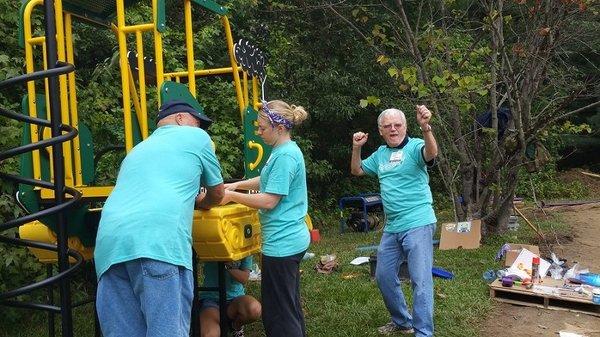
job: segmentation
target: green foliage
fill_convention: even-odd
[[[558,179],[556,170],[554,165],[546,165],[542,171],[534,173],[529,173],[522,170],[519,173],[519,183],[515,194],[520,197],[524,197],[529,200],[533,200],[534,193],[537,200],[580,199],[590,197],[589,192],[586,188],[580,181],[576,181],[570,184],[566,184]]]
[[[0,243],[0,255],[2,258],[0,261],[0,293],[20,287],[30,283],[37,279],[43,269],[41,266],[25,248]],[[23,214],[21,210],[16,204],[14,198],[16,191],[16,184],[5,180],[0,180],[0,223],[4,223],[9,220],[15,219]],[[18,122],[4,118],[0,118],[0,152],[18,146],[21,132]],[[18,310],[3,308],[0,322],[0,326],[4,323],[13,323],[22,318],[23,312]],[[16,173],[18,170],[18,159],[11,158],[0,162],[0,171],[8,173]],[[16,229],[11,229],[0,234],[10,237],[15,237]],[[28,296],[21,296],[17,299],[32,298]],[[8,108],[16,108],[15,105],[4,106]]]
[[[240,127],[233,121],[218,121],[213,124],[210,129],[212,135],[212,139],[216,146],[216,153],[221,165],[223,176],[226,179],[239,177],[243,176],[243,161],[244,155],[241,146],[243,142],[243,135],[240,131]]]
[[[0,243],[0,256],[2,256],[2,261],[0,261],[0,293],[18,288],[41,280],[44,268],[31,254],[26,248],[13,246]],[[3,317],[0,318],[0,326],[14,323],[21,319],[25,313],[21,310],[3,307]],[[32,295],[22,295],[12,299],[14,300],[40,300],[40,293],[36,293]],[[17,230],[10,230],[2,234],[8,236],[14,236]],[[5,207],[1,206],[6,202],[4,195],[0,199],[0,209]]]

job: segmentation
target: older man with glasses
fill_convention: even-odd
[[[408,334],[413,333],[417,336],[433,336],[433,281],[432,277],[433,255],[432,243],[436,220],[432,205],[432,199],[427,168],[432,166],[438,153],[438,147],[429,123],[432,113],[423,104],[416,107],[416,117],[423,139],[408,137],[407,132],[406,118],[403,112],[397,109],[389,109],[382,111],[377,120],[379,132],[386,144],[381,146],[365,160],[361,160],[361,149],[368,139],[368,134],[363,132],[354,132],[351,165],[351,173],[356,176],[369,175],[378,176],[386,220],[384,230],[377,253],[376,280],[387,308],[391,315],[391,321],[378,329],[380,334],[404,333]],[[400,266],[403,261],[407,261],[413,292],[413,314],[409,313],[398,276]]]

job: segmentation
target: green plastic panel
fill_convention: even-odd
[[[160,92],[161,102],[166,102],[172,100],[179,100],[188,103],[198,111],[204,115],[204,109],[196,99],[190,92],[188,87],[183,84],[170,81],[166,81],[162,84]]]
[[[31,213],[36,212],[40,210],[40,202],[38,194],[34,191],[34,187],[24,184],[20,184],[18,198],[22,205]],[[32,152],[28,152],[20,155],[20,176],[30,178],[34,178]],[[44,151],[41,151],[40,159],[42,180],[46,181],[50,181],[49,159],[47,155]],[[46,118],[46,107],[44,95],[36,95],[37,107],[37,116],[41,118]],[[22,138],[21,145],[30,144],[31,136],[30,128],[28,124],[23,123],[22,130]],[[28,95],[25,95],[22,100],[22,114],[27,115],[29,114]]]
[[[159,32],[164,33],[166,30],[166,11],[165,0],[158,0],[157,7],[157,8],[156,28]]]
[[[94,149],[91,132],[87,126],[79,122],[78,128],[78,132],[80,147],[80,152],[82,168],[82,180],[84,184],[88,185],[92,183],[95,179],[94,156]],[[73,155],[77,155],[75,151]]]
[[[24,35],[24,14],[25,8],[28,2],[29,1],[23,1],[21,4],[19,15],[18,30],[18,43],[21,48],[25,48]]]
[[[192,0],[192,2],[201,6],[215,13],[220,15],[224,15],[228,13],[228,9],[211,0]]]
[[[258,112],[254,110],[252,106],[248,106],[244,112],[244,159],[245,178],[252,178],[260,175],[260,172],[270,155],[271,151],[271,147],[265,144],[257,133],[258,128],[257,125]],[[260,151],[258,147],[262,148],[262,156]]]
[[[63,9],[68,12],[72,13],[75,15],[97,23],[103,25],[109,25],[116,15],[116,0],[63,0]],[[138,2],[140,0],[124,0],[124,5],[126,8]]]

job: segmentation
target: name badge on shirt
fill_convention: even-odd
[[[392,162],[401,162],[403,159],[403,151],[401,150],[391,153],[391,155],[389,161]]]

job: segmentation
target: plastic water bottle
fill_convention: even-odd
[[[303,260],[307,260],[312,258],[315,257],[315,254],[310,252],[306,252],[303,257]]]

